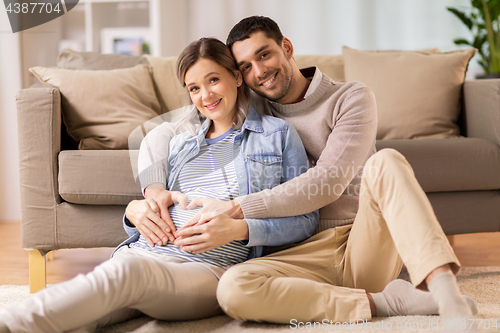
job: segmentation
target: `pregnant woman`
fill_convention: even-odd
[[[153,242],[150,232],[158,219],[167,220],[167,216],[157,215],[159,205],[151,198],[132,202],[127,208],[125,226],[130,238],[116,248],[111,258],[87,274],[47,288],[19,304],[8,309],[0,315],[0,332],[60,332],[78,329],[93,331],[98,327],[132,318],[144,314],[160,320],[184,320],[208,317],[221,313],[216,297],[216,288],[220,277],[231,265],[266,254],[266,246],[282,245],[299,241],[312,235],[318,222],[318,211],[300,216],[260,220],[245,220],[223,219],[218,221],[227,231],[222,245],[210,250],[197,251],[176,246],[175,231],[197,212],[184,209],[193,198],[204,197],[225,200],[270,188],[297,176],[308,168],[306,153],[296,131],[286,122],[276,118],[258,115],[249,105],[249,94],[228,48],[217,39],[205,38],[190,44],[180,55],[177,66],[179,79],[186,88],[194,106],[186,107],[186,123],[199,118],[197,126],[172,138],[169,142],[162,141],[162,131],[166,131],[171,124],[162,124],[148,134],[141,145],[140,164],[149,156],[158,156],[158,152],[168,150],[168,157],[149,166],[141,175],[141,184],[148,190],[149,186],[173,198],[169,213],[173,224],[169,231],[170,240]],[[145,223],[134,213],[139,211],[151,217]]]

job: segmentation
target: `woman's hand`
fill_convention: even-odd
[[[141,200],[134,200],[127,205],[126,211],[126,215],[130,222],[135,226],[151,247],[155,244],[162,245],[166,245],[169,239],[172,243],[175,239],[175,226],[169,215],[168,208],[174,201],[179,203],[184,210],[186,207],[188,198],[180,192],[173,192],[162,190],[163,193],[158,192],[154,193],[148,191],[147,199]]]
[[[169,213],[168,208],[176,202],[178,202],[182,209],[187,209],[187,205],[188,199],[185,195],[180,192],[176,191],[170,191],[163,189],[153,189],[147,188],[145,191],[145,195],[146,199],[153,199],[156,203],[159,210],[159,215],[162,220],[166,223],[166,226],[162,226],[161,230],[165,230],[168,234],[169,232],[173,238],[175,234],[176,228],[171,218]]]
[[[206,223],[181,228],[177,232],[178,238],[173,243],[185,251],[197,254],[209,251],[224,245],[234,240],[245,240],[249,238],[248,226],[245,220],[238,219],[234,219],[225,214],[220,214]]]

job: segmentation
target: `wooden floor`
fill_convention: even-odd
[[[17,285],[28,285],[28,253],[20,246],[20,228],[19,223],[10,223],[0,222],[0,285],[12,284]],[[81,273],[89,272],[99,263],[109,258],[113,248],[101,248],[99,249],[82,249],[60,250],[54,252],[54,261],[47,261],[47,283],[51,284],[67,280]],[[484,233],[461,235],[454,236],[453,240],[455,253],[464,267],[483,266],[500,266],[500,232],[495,233]]]

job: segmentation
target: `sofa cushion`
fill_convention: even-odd
[[[95,52],[79,52],[68,49],[65,49],[60,53],[57,64],[59,68],[79,70],[107,70],[125,68],[134,67],[141,64],[147,65],[151,64],[145,56],[139,56],[116,54],[103,54]],[[166,106],[163,96],[155,80],[153,80],[155,91],[160,104],[161,114],[170,110]],[[161,80],[163,78],[156,78]]]
[[[59,188],[59,195],[67,202],[79,204],[104,205],[127,205],[131,200],[138,199],[142,199],[141,188],[135,183],[133,174],[132,165],[137,166],[137,161],[138,151],[116,150],[109,151],[99,150],[70,150],[59,152],[59,172],[58,176]]]
[[[176,70],[176,65],[177,57],[156,57],[145,55],[152,69],[153,73],[154,81],[157,87],[158,94],[158,98],[162,107],[162,113],[174,110],[190,103],[187,89],[182,86],[177,77]]]
[[[79,52],[68,49],[64,49],[59,55],[57,63],[57,67],[65,69],[82,70],[107,70],[124,68],[135,67],[136,65],[143,64],[148,65],[148,60],[142,56],[136,56],[116,54],[102,54],[94,52]]]
[[[460,137],[451,139],[408,140],[378,140],[376,146],[378,150],[385,148],[394,148],[403,154],[414,170],[417,179],[425,192],[446,192],[461,191],[494,190],[500,190],[500,147],[485,139]]]
[[[308,67],[317,66],[321,72],[325,74],[331,78],[335,81],[341,82],[345,82],[344,67],[344,60],[342,55],[294,55],[294,59],[299,69]]]
[[[377,140],[377,149],[390,148],[396,149],[404,155],[414,170],[417,179],[425,192],[479,191],[500,189],[500,147],[484,139],[459,137],[454,139],[404,140]],[[136,167],[137,163],[138,150],[94,151],[61,151],[59,155],[59,195],[68,202],[79,204],[108,205],[126,205],[132,200],[142,198],[141,190],[134,180],[132,166]]]
[[[458,118],[460,107],[460,94],[469,60],[476,54],[477,49],[470,49],[447,53],[427,53],[419,51],[360,51],[343,47],[346,81],[359,81],[364,83],[374,90],[377,101],[379,123],[377,131],[377,139],[450,138],[459,135],[459,129],[456,123]]]
[[[148,65],[139,65],[131,68],[108,70],[74,70],[38,67],[30,68],[31,72],[43,82],[60,90],[62,97],[62,104],[63,120],[71,137],[79,141],[79,149],[126,149],[128,145],[128,136],[132,130],[144,122],[158,115],[160,111],[160,106],[155,93]]]

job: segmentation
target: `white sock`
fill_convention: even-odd
[[[427,285],[429,290],[438,304],[441,325],[445,328],[448,320],[448,327],[451,327],[452,321],[459,321],[463,319],[467,320],[473,318],[474,313],[464,300],[459,290],[456,278],[453,273],[449,272],[442,273],[433,278],[431,282]]]
[[[383,317],[403,315],[435,315],[439,313],[439,309],[438,304],[431,293],[422,291],[417,289],[410,283],[400,279],[396,279],[387,285],[381,293],[370,293],[374,301],[378,317]],[[465,302],[470,306],[470,310],[477,313],[477,309],[473,300],[466,296],[461,296]]]

